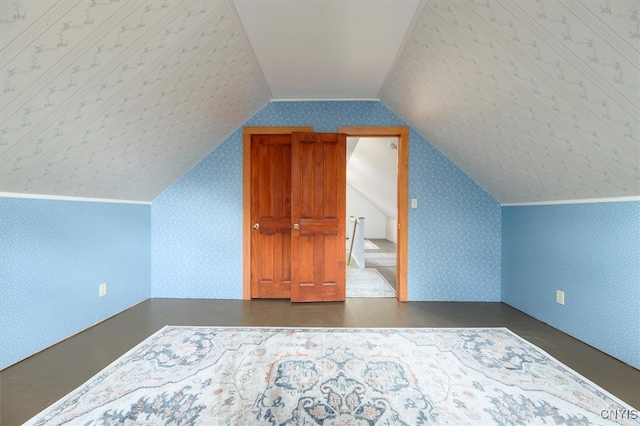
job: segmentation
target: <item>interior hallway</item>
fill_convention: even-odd
[[[367,239],[379,247],[379,249],[365,249],[365,253],[397,253],[397,245],[389,240],[383,239]],[[372,268],[375,268],[381,274],[394,289],[396,289],[396,266],[376,266]]]
[[[400,303],[391,298],[351,298],[343,303],[292,304],[285,300],[254,300],[150,299],[23,361],[0,372],[0,425],[9,426],[21,424],[83,383],[120,356],[165,325],[223,326],[339,327],[506,327],[547,352],[555,358],[636,408],[640,408],[640,371],[633,368],[549,326],[502,303],[418,302]]]

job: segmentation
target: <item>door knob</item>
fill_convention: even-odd
[[[294,225],[293,223],[293,229],[295,230],[299,230],[300,227],[299,224],[295,223]]]
[[[256,230],[260,228],[259,222],[258,224],[257,222],[253,224],[253,229],[257,229]]]

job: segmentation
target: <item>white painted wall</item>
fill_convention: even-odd
[[[388,218],[387,216],[386,221],[386,239],[394,243],[397,243],[397,218]]]
[[[364,237],[368,239],[373,238],[386,238],[386,216],[368,201],[351,186],[347,184],[347,188],[346,192],[347,204],[346,208],[347,212],[347,224],[349,216],[365,217],[365,224],[364,229],[365,233]],[[351,234],[347,236],[351,239]]]
[[[347,163],[347,183],[354,188],[366,199],[387,217],[396,217],[397,189],[397,149],[390,148],[390,144],[397,144],[397,138],[363,138],[358,139],[357,143]],[[347,138],[348,144],[351,138]]]
[[[397,144],[397,138],[347,138],[347,220],[349,216],[365,217],[365,238],[381,238],[396,242],[397,238],[397,149],[391,149],[392,144]]]

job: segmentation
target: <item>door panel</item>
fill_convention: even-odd
[[[292,161],[291,174],[292,189],[291,204],[291,220],[300,227],[291,231],[291,300],[295,302],[324,301],[345,301],[345,222],[346,160],[346,137],[342,134],[312,133],[293,133],[291,156]]]
[[[289,298],[291,293],[291,135],[252,135],[251,148],[252,161],[251,166],[251,222],[260,226],[253,229],[251,239],[251,296],[255,298]]]

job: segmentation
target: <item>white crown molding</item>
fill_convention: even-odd
[[[628,196],[626,197],[603,198],[591,199],[558,200],[550,201],[533,202],[511,203],[505,203],[501,204],[502,207],[521,206],[551,205],[574,204],[588,204],[599,203],[622,202],[627,202],[640,201],[640,196]]]
[[[64,196],[52,195],[32,194],[22,193],[0,192],[0,198],[16,198],[37,199],[50,200],[65,201],[88,202],[113,203],[120,204],[130,204],[151,205],[151,201],[140,201],[130,200],[110,199],[94,198],[82,197]]]

